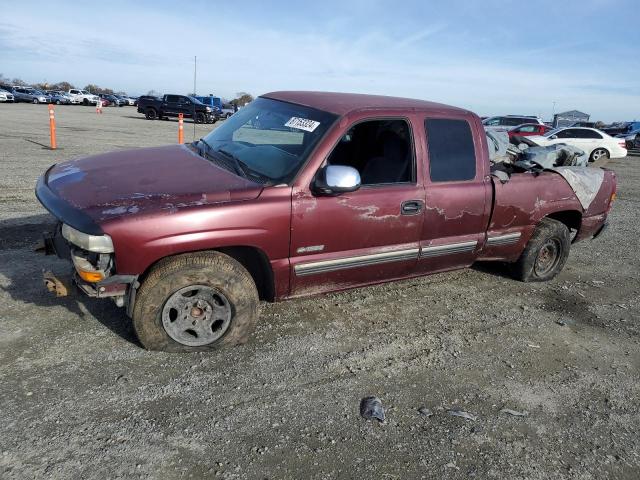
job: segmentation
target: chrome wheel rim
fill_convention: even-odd
[[[210,344],[221,338],[227,331],[231,322],[232,310],[230,303],[225,295],[217,289],[206,285],[192,285],[181,289],[172,294],[163,306],[162,315],[162,324],[167,334],[178,343],[188,346],[202,346]]]
[[[592,156],[594,161],[596,161],[606,156],[607,154],[607,152],[603,149],[597,149],[593,152]]]

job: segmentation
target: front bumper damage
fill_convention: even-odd
[[[131,316],[135,299],[135,293],[139,285],[137,275],[126,275],[112,274],[106,269],[106,277],[96,282],[88,282],[79,276],[79,263],[89,263],[82,251],[69,243],[61,234],[61,225],[58,224],[54,232],[47,232],[43,234],[43,243],[38,249],[46,255],[56,255],[60,258],[71,262],[74,267],[70,274],[59,275],[49,271],[43,272],[43,281],[48,291],[58,296],[67,296],[74,284],[86,295],[93,298],[110,298],[120,307],[126,307],[127,315]]]

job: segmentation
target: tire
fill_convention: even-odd
[[[60,100],[57,100],[56,103],[58,105],[62,104],[61,103]]]
[[[82,103],[84,106],[88,106],[89,105],[89,101],[85,98],[86,99],[83,99]]]
[[[34,98],[32,102],[34,104],[38,104],[39,102],[37,98]]]
[[[204,123],[206,122],[206,118],[205,114],[201,112],[197,112],[194,120],[196,124],[197,123]]]
[[[599,147],[601,148],[596,148],[591,154],[589,160],[591,162],[595,162],[599,160],[603,160],[605,161],[610,158],[609,157],[610,153],[604,148]]]
[[[145,118],[149,120],[154,120],[157,118],[157,114],[156,110],[152,108],[148,108],[145,112]]]
[[[512,270],[514,278],[524,282],[539,282],[551,280],[562,270],[569,256],[570,244],[570,232],[566,225],[554,219],[544,218],[540,222],[520,257],[514,265]]]
[[[160,261],[146,278],[137,293],[133,314],[133,325],[139,340],[146,349],[173,352],[209,351],[217,348],[245,343],[253,330],[258,316],[259,299],[257,289],[251,276],[242,265],[230,257],[218,252],[207,252],[180,255]]]

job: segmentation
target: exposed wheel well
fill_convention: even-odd
[[[245,246],[235,246],[212,249],[212,250],[220,252],[233,258],[241,264],[251,275],[256,285],[261,300],[274,301],[275,297],[275,288],[273,274],[269,260],[265,253],[258,248]],[[139,277],[138,281],[142,282],[144,279],[158,263],[171,257],[164,257],[155,262],[147,268],[145,272]],[[186,252],[184,253],[204,253],[203,252]]]
[[[545,218],[550,218],[558,221],[566,225],[569,230],[577,232],[580,228],[582,221],[582,214],[578,211],[569,210],[565,211],[555,212],[550,214]]]
[[[239,246],[237,247],[223,247],[216,250],[233,258],[243,265],[251,275],[256,285],[261,300],[272,301],[275,299],[275,290],[273,274],[269,260],[265,253],[254,247]]]

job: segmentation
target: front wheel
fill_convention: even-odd
[[[513,267],[513,274],[515,278],[524,282],[538,282],[552,280],[563,268],[569,255],[570,245],[570,233],[566,225],[554,219],[544,218],[540,222],[520,257]]]
[[[60,105],[61,103],[61,101],[60,100],[56,100],[56,105]]]
[[[204,351],[227,345],[233,345],[245,343],[253,329],[258,315],[258,292],[252,277],[242,265],[230,257],[218,252],[208,252],[181,255],[163,260],[152,271],[144,281],[137,294],[133,314],[133,323],[137,336],[146,349],[173,352]]]
[[[145,111],[145,115],[146,119],[151,120],[155,120],[157,116],[155,109],[151,108],[150,108]]]
[[[88,106],[89,105],[89,101],[85,98],[86,99],[83,99],[82,103],[84,106]]]
[[[38,99],[33,98],[35,99],[33,99],[33,104],[37,104],[39,103]]]

